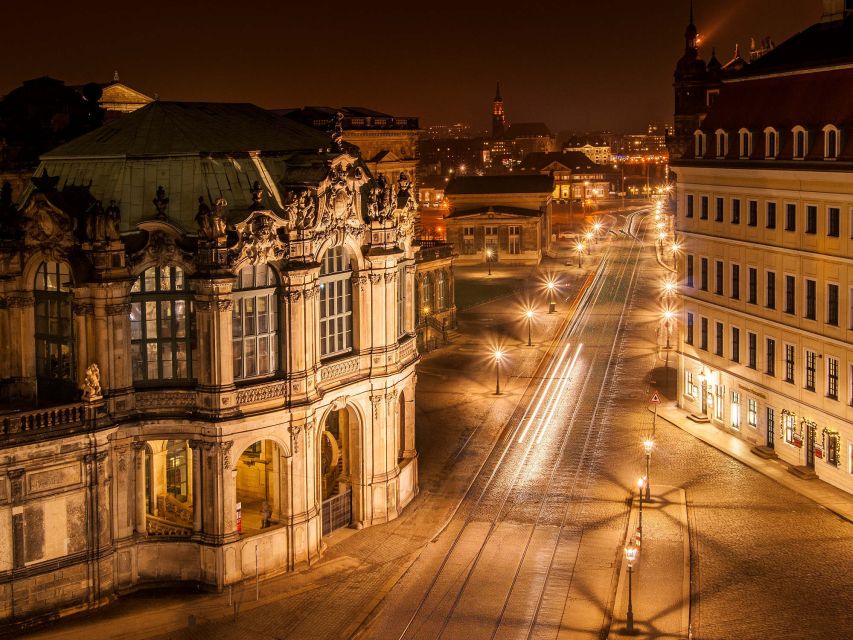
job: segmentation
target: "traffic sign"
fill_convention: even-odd
[[[650,403],[659,404],[661,401],[658,392],[654,392],[654,393],[650,401]]]

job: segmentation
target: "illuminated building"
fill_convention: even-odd
[[[583,202],[592,199],[606,198],[611,190],[611,176],[610,165],[600,165],[591,160],[584,154],[576,152],[553,153],[534,153],[527,155],[518,170],[527,173],[534,172],[553,176],[554,182],[553,198],[560,200],[575,200]]]
[[[853,125],[850,106],[853,77],[853,24],[842,1],[828,1],[821,22],[796,35],[722,81],[716,101],[692,134],[681,158],[673,163],[678,179],[677,236],[684,244],[678,254],[680,335],[678,403],[697,418],[751,443],[762,456],[778,456],[803,476],[815,476],[846,491],[853,491],[853,271],[849,257],[853,249]],[[808,96],[803,100],[791,100],[790,96]]]
[[[450,211],[446,217],[448,240],[459,255],[459,264],[475,264],[484,262],[518,264],[538,264],[550,245],[551,208],[554,179],[547,175],[499,175],[485,176],[456,177],[448,183],[445,194]]]
[[[0,559],[0,619],[17,619],[95,607],[128,590],[182,583],[217,590],[255,575],[291,571],[321,557],[325,536],[339,526],[365,527],[395,519],[418,491],[414,401],[416,360],[414,190],[407,175],[390,181],[373,179],[363,162],[342,141],[248,104],[155,102],[46,154],[16,211],[4,208],[0,224]]]

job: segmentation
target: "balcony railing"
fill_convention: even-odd
[[[40,409],[8,413],[0,416],[0,435],[13,436],[19,434],[26,434],[81,427],[85,424],[86,412],[84,403],[75,403]]]

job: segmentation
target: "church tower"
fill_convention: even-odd
[[[496,94],[493,103],[492,126],[492,138],[499,138],[503,136],[506,124],[505,119],[503,102],[501,97],[499,81],[496,88]]]
[[[698,31],[694,23],[693,4],[691,0],[689,22],[685,32],[685,48],[683,56],[679,59],[674,74],[675,105],[674,114],[674,129],[668,145],[671,158],[679,158],[692,140],[693,133],[698,128],[707,112],[710,98],[709,91],[716,82],[709,77],[708,70],[704,61],[699,54],[699,44]]]

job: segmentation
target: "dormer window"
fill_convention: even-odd
[[[824,159],[829,160],[834,160],[838,158],[839,151],[840,131],[833,125],[828,125],[823,129],[824,135]]]
[[[801,126],[797,126],[792,131],[794,138],[794,148],[793,155],[794,159],[804,159],[808,142],[806,130]]]
[[[727,155],[728,151],[728,135],[723,129],[719,129],[715,132],[716,140],[716,154],[718,159],[722,159]]]
[[[752,148],[752,136],[749,130],[742,128],[739,132],[739,142],[740,144],[739,151],[741,159],[747,159],[751,156]]]
[[[768,159],[775,159],[778,153],[779,141],[779,134],[774,128],[768,127],[765,131],[765,157]]]
[[[697,130],[694,134],[695,146],[695,157],[699,158],[703,158],[705,154],[706,148],[706,136],[701,130]]]

